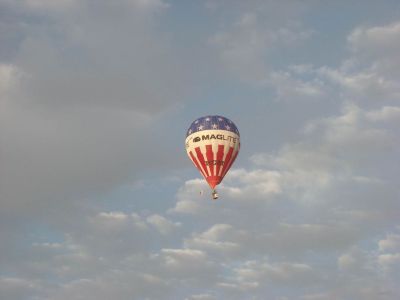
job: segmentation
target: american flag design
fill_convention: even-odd
[[[187,131],[185,144],[187,153],[189,157],[208,183],[212,189],[221,182],[235,160],[239,152],[240,146],[240,134],[235,124],[230,120],[222,116],[218,116],[212,115],[199,118],[192,123]]]

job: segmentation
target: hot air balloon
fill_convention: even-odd
[[[240,137],[239,132],[236,126],[232,121],[225,117],[216,115],[202,117],[195,120],[190,126],[187,132],[185,143],[187,153],[190,159],[206,180],[212,190],[212,196],[214,200],[219,198],[215,188],[223,179],[235,160],[239,152],[240,146]]]

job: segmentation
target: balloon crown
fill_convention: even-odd
[[[187,131],[186,137],[196,132],[202,131],[205,130],[224,130],[232,132],[240,136],[239,132],[235,124],[229,119],[225,117],[217,115],[211,115],[207,116],[201,117],[197,119],[192,123]]]

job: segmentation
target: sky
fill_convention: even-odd
[[[165,299],[204,300],[222,299],[315,300],[395,300],[400,299],[400,36],[400,1],[240,0],[171,1],[165,0],[0,0],[0,298],[8,300],[100,300]],[[186,130],[197,117],[216,114],[225,116],[235,122],[241,134],[241,150],[232,168],[218,189],[220,199],[212,202],[207,184],[186,155],[184,144]]]

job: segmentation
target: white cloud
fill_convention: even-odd
[[[179,269],[189,267],[185,262],[189,262],[189,264],[193,264],[199,266],[206,262],[206,254],[200,250],[188,249],[162,249],[162,254],[164,255],[165,263],[168,267]]]
[[[367,253],[356,247],[354,247],[349,251],[343,254],[338,257],[338,265],[339,269],[347,274],[354,274],[358,276],[367,274],[373,270],[372,257],[368,257]]]
[[[392,103],[397,99],[400,94],[400,87],[398,82],[400,58],[399,53],[400,44],[397,37],[400,33],[400,26],[398,22],[387,25],[367,27],[357,27],[348,35],[347,40],[349,47],[352,51],[352,56],[343,62],[341,67],[334,69],[335,68],[322,67],[316,70],[319,75],[329,83],[340,87],[340,94],[337,96],[347,99],[353,99],[365,103],[376,103],[377,101],[383,103]]]
[[[249,223],[246,228],[236,228],[231,225],[223,224],[216,224],[207,230],[199,234],[195,234],[190,238],[185,240],[185,246],[194,249],[199,249],[213,256],[218,257],[224,261],[233,261],[241,257],[246,257],[250,255],[262,255],[267,253],[279,257],[289,258],[290,257],[303,257],[309,252],[319,253],[326,252],[332,252],[345,249],[357,241],[360,232],[349,226],[338,224],[288,224],[284,223],[278,224],[268,224],[269,228],[262,227],[262,220],[254,223],[260,228],[253,228]]]
[[[266,3],[261,2],[252,4],[249,9],[246,4],[238,6],[240,12],[229,26],[214,34],[210,40],[211,44],[216,46],[222,65],[227,69],[229,73],[246,82],[257,85],[263,85],[266,80],[271,65],[270,58],[271,54],[280,49],[298,44],[303,42],[311,37],[313,31],[305,29],[297,21],[297,15],[301,14],[303,10],[298,3],[292,2],[283,5],[277,4],[270,6]],[[292,18],[284,19],[276,19],[274,13],[279,12],[283,14],[288,14]],[[304,86],[300,88],[304,91],[309,89]]]
[[[127,2],[129,2],[134,3],[132,4],[137,5],[143,7],[154,9],[164,9],[169,7],[169,4],[166,2],[162,0],[131,0]]]
[[[172,213],[197,214],[205,214],[212,213],[212,204],[207,201],[211,196],[208,184],[202,179],[197,178],[185,182],[183,187],[178,190],[177,195],[178,200],[174,208],[172,208],[167,212]]]
[[[267,234],[261,241],[267,250],[272,251],[276,254],[287,255],[300,255],[309,251],[322,252],[334,251],[345,248],[357,241],[358,235],[358,231],[350,226],[338,224],[280,224],[278,228],[271,234]]]
[[[170,234],[180,226],[180,223],[175,223],[169,220],[162,216],[155,214],[146,218],[146,221],[157,229],[161,234],[166,235]]]
[[[363,70],[352,71],[336,69],[331,69],[326,67],[322,67],[318,71],[319,74],[334,86],[338,85],[341,89],[341,97],[349,99],[356,99],[361,102],[377,102],[375,101],[383,102],[395,99],[398,97],[400,89],[396,79],[389,77],[368,68]]]
[[[2,96],[2,98],[7,96],[7,92],[11,91],[13,87],[17,84],[21,76],[20,72],[16,66],[9,64],[0,64],[0,96]],[[2,99],[1,105],[3,105],[3,101],[6,102],[4,101],[6,100]]]
[[[98,217],[102,219],[108,220],[123,221],[127,219],[127,215],[125,213],[121,212],[102,212],[98,214]]]
[[[95,215],[87,217],[74,227],[70,227],[68,233],[65,237],[66,248],[72,247],[72,252],[68,251],[67,256],[76,255],[86,257],[90,260],[96,260],[100,267],[114,261],[119,261],[130,256],[130,255],[147,253],[151,247],[152,239],[159,236],[158,231],[154,231],[146,222],[146,218],[134,213],[130,214],[122,212],[110,211],[112,212],[101,212]],[[101,257],[105,258],[105,261],[98,261]]]
[[[248,239],[247,233],[238,231],[234,229],[231,225],[225,224],[216,224],[204,232],[198,234],[194,234],[190,239],[186,239],[184,243],[186,247],[196,249],[200,249],[216,255],[223,258],[228,258],[235,257],[235,254],[238,254],[242,249],[243,242]]]
[[[276,100],[281,101],[308,101],[328,97],[326,84],[321,79],[317,78],[310,80],[303,80],[295,76],[298,75],[287,71],[288,72],[279,71],[275,71],[270,74],[268,79],[266,83],[273,88],[276,89]]]
[[[309,265],[296,263],[274,263],[272,264],[267,262],[261,263],[258,261],[247,261],[240,267],[234,270],[239,281],[250,282],[261,282],[270,281],[275,283],[279,283],[291,281],[304,281],[312,282],[317,279],[313,273],[313,269]]]
[[[385,239],[380,240],[379,243],[379,250],[383,252],[384,251],[400,251],[400,235],[396,234],[388,234]]]
[[[389,55],[399,58],[398,54],[400,49],[400,45],[399,41],[400,37],[400,23],[396,22],[388,25],[372,27],[357,27],[348,37],[348,41],[354,52],[363,53],[369,53],[374,55],[385,56]]]
[[[188,181],[178,194],[178,201],[173,211],[177,213],[189,213],[195,215],[200,221],[206,218],[216,223],[203,233],[197,233],[185,241],[186,246],[224,257],[236,257],[250,253],[272,253],[289,257],[301,256],[311,250],[317,253],[342,251],[356,244],[373,230],[395,224],[397,218],[395,213],[390,213],[398,207],[394,182],[384,172],[398,172],[388,166],[382,166],[382,152],[388,157],[396,158],[396,132],[390,128],[393,117],[375,118],[382,115],[386,109],[366,110],[354,105],[345,105],[343,111],[340,115],[321,119],[308,123],[302,142],[286,145],[276,154],[258,154],[252,157],[257,169],[250,170],[242,169],[231,170],[220,189],[221,200],[216,211],[211,201],[201,202],[194,196],[196,187],[200,188],[203,183],[199,180]],[[363,258],[355,252],[343,254],[338,260],[340,268],[349,272],[365,268]],[[285,209],[285,215],[276,214]],[[246,218],[247,214],[254,217],[250,219]]]
[[[367,112],[366,117],[371,120],[373,121],[390,122],[399,122],[400,120],[400,107],[396,106],[385,106],[380,109],[382,110],[377,110],[369,112]]]
[[[218,299],[214,296],[209,294],[195,294],[197,295],[193,295],[188,298],[184,299],[187,300],[214,300]]]
[[[210,257],[204,252],[200,250],[184,248],[186,249],[162,249],[160,255],[163,267],[168,274],[173,274],[173,277],[185,281],[190,285],[194,283],[201,285],[208,285],[215,281],[217,277],[219,267],[217,263],[210,259]]]
[[[379,264],[385,269],[389,269],[397,266],[398,268],[400,264],[400,253],[396,253],[394,254],[385,254],[379,255],[378,260]]]

